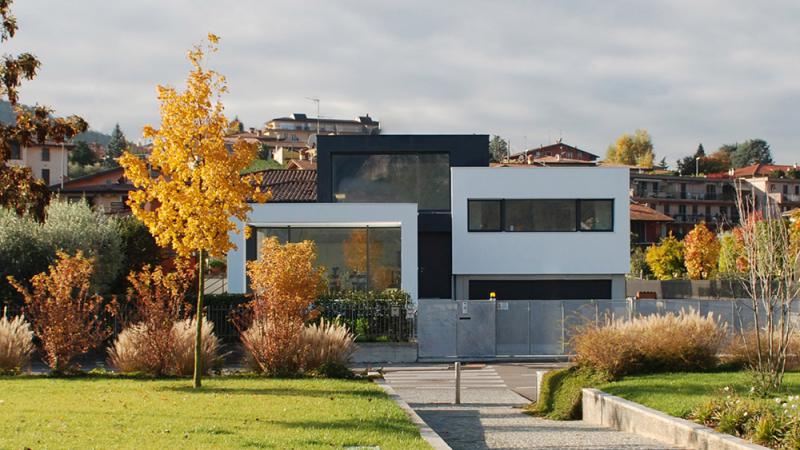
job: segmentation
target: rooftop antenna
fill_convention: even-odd
[[[317,125],[316,134],[319,135],[320,133],[320,99],[315,97],[304,97],[307,99],[315,103],[316,105]]]

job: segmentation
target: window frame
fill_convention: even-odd
[[[614,232],[616,227],[615,214],[616,203],[614,198],[537,198],[533,199],[527,198],[467,198],[467,231],[471,233],[496,232],[519,233],[564,233],[587,232],[593,233],[598,232],[603,233]],[[574,229],[570,230],[511,230],[507,229],[506,218],[506,201],[519,201],[525,201],[573,201],[575,204],[575,218]],[[584,201],[606,201],[611,203],[611,220],[609,229],[590,229],[592,230],[581,229],[581,203]],[[500,229],[471,229],[469,220],[471,208],[471,203],[478,201],[500,201]]]
[[[50,148],[45,145],[41,147],[41,153],[40,151],[41,157],[41,161],[44,162],[48,162],[52,159],[51,158]]]
[[[482,198],[480,199],[467,199],[467,224],[468,232],[500,232],[504,231],[505,225],[505,200],[497,198]],[[498,202],[500,206],[499,215],[499,227],[496,229],[472,229],[470,226],[470,221],[469,219],[471,210],[471,206],[472,202]]]

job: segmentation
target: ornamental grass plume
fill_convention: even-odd
[[[3,315],[0,319],[0,374],[7,373],[18,373],[28,366],[32,354],[34,349],[33,340],[33,332],[30,325],[23,316],[19,315],[9,321],[5,310]]]
[[[355,340],[355,335],[351,333],[347,327],[333,321],[326,321],[323,317],[318,324],[312,324],[305,327],[301,335],[301,340],[305,349],[303,357],[303,366],[305,370],[312,370],[325,365],[346,365],[356,349]]]
[[[712,313],[703,316],[692,309],[661,315],[641,316],[629,321],[618,319],[606,319],[601,325],[589,324],[572,339],[576,362],[603,372],[613,377],[637,373],[672,371],[694,371],[711,369],[718,364],[718,355],[727,334],[727,325],[716,319]]]

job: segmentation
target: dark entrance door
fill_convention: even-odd
[[[420,232],[418,243],[419,273],[419,298],[451,298],[451,262],[452,258],[451,245],[451,234],[447,232]]]

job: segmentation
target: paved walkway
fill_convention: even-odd
[[[384,379],[453,449],[662,449],[671,448],[658,442],[632,434],[589,425],[579,421],[553,421],[537,418],[524,414],[519,408],[530,401],[513,390],[529,393],[535,391],[534,375],[537,365],[515,364],[511,365],[495,364],[462,370],[462,405],[453,405],[454,391],[454,375],[452,369],[445,366],[421,367],[385,368]]]

